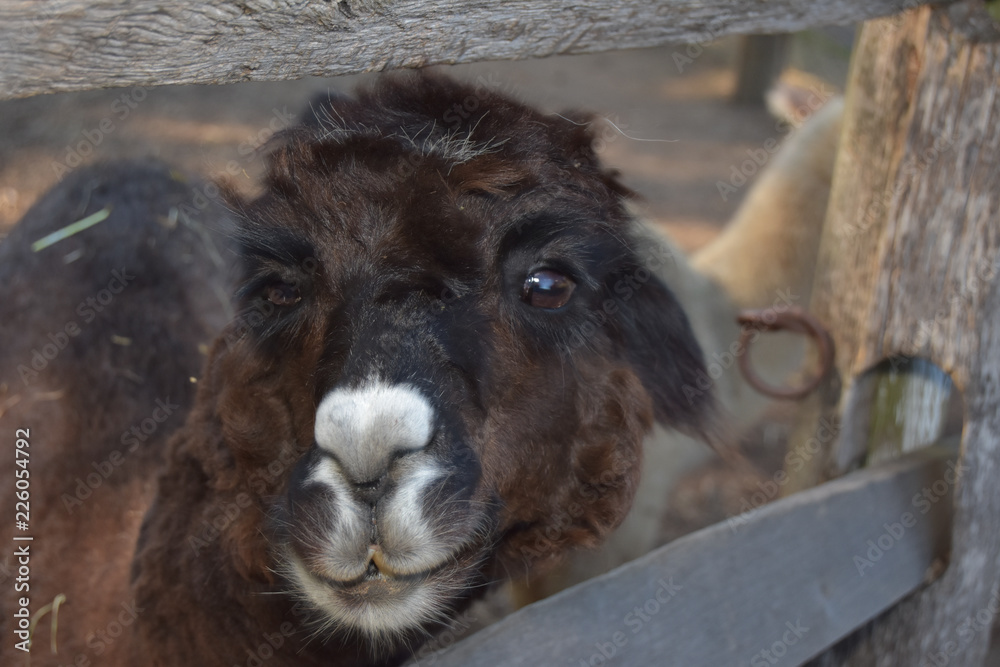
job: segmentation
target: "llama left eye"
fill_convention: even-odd
[[[570,278],[556,271],[549,269],[541,269],[528,275],[524,283],[521,296],[522,300],[534,307],[548,309],[559,309],[568,303],[576,285]]]
[[[265,290],[265,297],[268,301],[277,306],[285,306],[292,305],[301,300],[301,295],[299,289],[296,285],[282,282],[271,285]]]

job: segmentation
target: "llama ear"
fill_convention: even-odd
[[[552,115],[553,123],[559,134],[563,146],[574,162],[579,162],[596,166],[598,162],[594,149],[594,144],[596,137],[594,129],[601,118],[595,114],[583,112],[576,110],[566,110]]]
[[[315,130],[329,127],[336,124],[340,118],[339,108],[354,104],[354,98],[347,94],[332,90],[315,94],[310,100],[308,105],[300,114],[297,120],[297,125]]]
[[[635,198],[635,193],[620,182],[618,170],[604,166],[597,155],[600,151],[598,132],[609,120],[597,114],[571,110],[562,112],[553,116],[562,136],[562,141],[571,165],[576,169],[596,175],[610,191],[623,198]]]
[[[238,214],[246,209],[249,203],[249,200],[240,189],[234,178],[227,174],[223,174],[213,178],[213,183],[218,193],[218,200],[231,211]]]
[[[702,352],[680,303],[661,279],[643,267],[638,267],[626,277],[618,276],[613,285],[614,292],[621,298],[622,307],[619,316],[611,319],[628,360],[652,399],[655,418],[659,422],[697,436],[714,444],[717,438],[716,407]]]

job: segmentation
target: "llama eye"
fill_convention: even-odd
[[[521,297],[523,301],[534,307],[548,309],[559,309],[567,304],[574,290],[576,285],[570,278],[558,272],[548,269],[541,269],[528,275],[523,286]]]
[[[282,282],[273,284],[267,287],[265,291],[265,297],[268,301],[277,306],[287,306],[292,305],[301,300],[301,295],[299,289],[296,285]]]

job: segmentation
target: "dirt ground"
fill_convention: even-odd
[[[752,150],[771,138],[783,139],[774,119],[761,107],[732,105],[727,99],[735,85],[734,63],[738,55],[738,40],[728,40],[702,48],[668,47],[518,62],[498,62],[442,68],[456,76],[517,96],[551,112],[579,108],[599,113],[611,122],[601,124],[596,148],[606,162],[620,170],[625,184],[640,194],[645,215],[666,228],[684,250],[692,250],[710,241],[731,217],[753,179],[732,196],[722,197],[717,187]],[[102,159],[155,156],[180,167],[212,177],[229,173],[236,185],[250,193],[262,167],[263,143],[302,111],[315,93],[331,90],[348,92],[371,75],[285,82],[102,90],[0,102],[0,121],[5,130],[0,136],[0,238],[45,190],[78,165]],[[768,478],[780,465],[793,407],[776,412],[746,439],[743,446],[752,466],[735,470],[718,462],[689,478],[674,491],[674,512],[663,531],[666,540],[738,513],[737,501],[757,480]],[[793,63],[825,78],[835,89],[844,85],[850,28],[795,38],[790,56]],[[1000,656],[988,663],[1000,666]]]

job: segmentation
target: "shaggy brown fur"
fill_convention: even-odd
[[[14,649],[14,615],[20,597],[29,598],[32,614],[63,593],[67,601],[59,608],[58,656],[49,653],[51,617],[40,618],[30,664],[123,664],[124,634],[134,629],[137,607],[128,580],[138,528],[155,492],[154,477],[162,465],[167,437],[182,425],[195,395],[191,378],[197,375],[205,355],[198,351],[225,324],[227,283],[223,268],[225,211],[204,198],[202,185],[155,163],[125,163],[78,170],[41,200],[0,245],[0,279],[6,288],[0,307],[0,427],[4,440],[0,500],[6,508],[14,509],[15,431],[28,431],[29,530],[15,533],[34,537],[33,542],[12,542],[13,516],[2,523],[3,554],[0,558],[0,625],[4,639],[0,647],[0,664],[22,664],[28,656]],[[109,217],[93,227],[36,252],[30,245],[50,233],[108,207]],[[29,581],[13,554],[18,544],[30,546]]]
[[[250,204],[238,204],[243,275],[236,316],[213,345],[192,411],[169,445],[155,495],[150,494],[148,473],[130,472],[133,495],[108,491],[101,524],[90,535],[116,534],[117,543],[64,541],[65,522],[38,526],[48,544],[86,550],[89,560],[113,559],[105,587],[83,579],[75,560],[46,561],[47,596],[73,582],[58,636],[74,652],[123,597],[142,609],[114,645],[116,659],[102,664],[233,665],[260,659],[272,665],[397,664],[416,642],[494,581],[552,564],[571,547],[594,545],[623,520],[639,478],[642,439],[655,419],[696,432],[704,428],[712,403],[707,395],[693,406],[681,391],[705,370],[686,318],[668,288],[650,272],[632,234],[622,190],[594,159],[586,127],[447,80],[419,76],[385,79],[356,99],[324,102],[316,119],[289,133],[271,157],[264,196]],[[305,484],[316,453],[314,430],[317,406],[333,388],[354,386],[371,375],[422,387],[440,415],[430,450],[449,474],[420,502],[436,540],[451,556],[412,585],[432,587],[437,613],[364,636],[331,622],[324,610],[309,603],[286,571],[290,552],[310,562],[324,546],[314,538],[316,497]],[[35,421],[33,437],[64,463],[66,479],[82,474],[101,451],[74,455],[91,432],[67,419],[61,443]],[[569,303],[557,309],[531,307],[524,297],[525,279],[541,268],[566,274],[577,285]],[[179,303],[199,289],[165,269],[160,283],[175,281],[182,294],[162,312],[200,313]],[[185,376],[197,354],[179,350],[155,366]],[[84,398],[84,404],[60,403],[60,410],[90,413],[102,403]],[[79,381],[68,374],[57,387],[84,397]],[[36,469],[40,485],[53,478],[47,461]],[[71,618],[68,611],[88,598],[94,608]],[[148,507],[133,553],[137,514]],[[159,463],[160,449],[148,449],[149,467]],[[152,331],[174,331],[158,321]],[[122,578],[131,560],[131,582]]]

